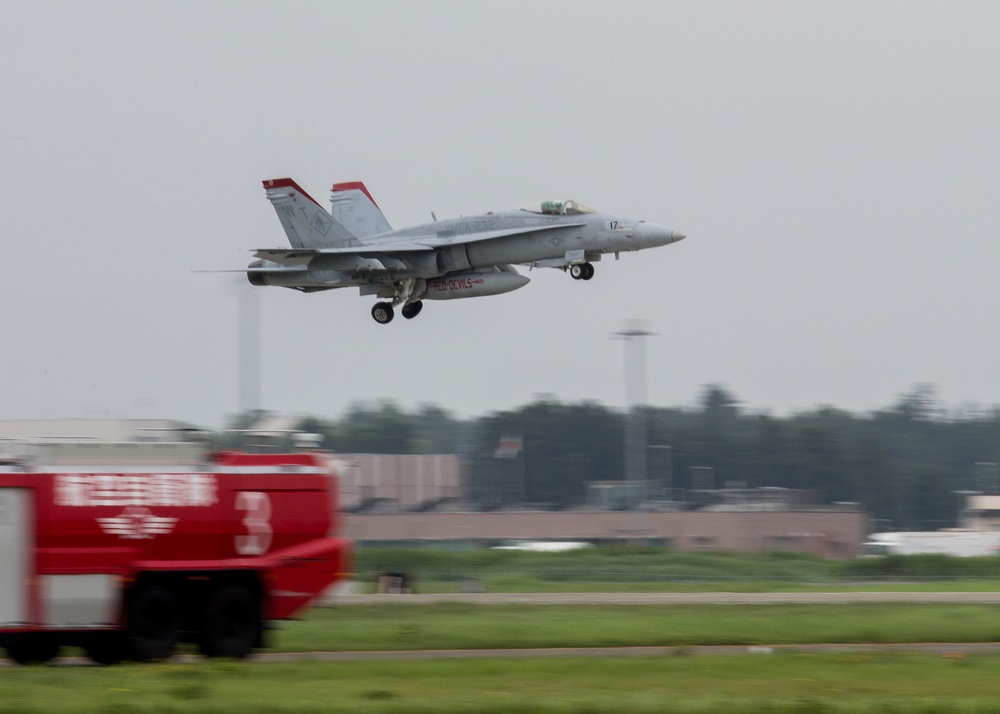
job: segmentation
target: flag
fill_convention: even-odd
[[[517,459],[522,450],[522,439],[521,435],[502,435],[498,441],[494,453],[494,458],[499,459]]]

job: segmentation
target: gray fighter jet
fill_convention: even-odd
[[[420,313],[424,300],[442,300],[502,294],[522,287],[530,281],[512,266],[560,268],[576,280],[590,280],[595,273],[593,264],[606,255],[666,245],[684,239],[684,233],[661,225],[600,213],[571,200],[542,201],[511,210],[442,221],[394,231],[362,182],[333,184],[329,212],[288,177],[262,182],[292,248],[256,250],[256,259],[246,270],[252,285],[285,287],[310,292],[345,287],[358,287],[362,296],[372,295],[381,299],[372,309],[373,319],[382,324],[392,321],[396,305],[407,320]]]

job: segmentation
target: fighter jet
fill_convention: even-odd
[[[380,298],[371,311],[372,316],[380,325],[392,322],[397,305],[403,317],[410,320],[420,313],[424,300],[443,300],[495,295],[519,289],[530,281],[513,266],[561,269],[577,280],[590,280],[602,256],[666,245],[683,239],[686,234],[662,225],[600,213],[572,200],[550,200],[528,204],[515,209],[434,222],[394,231],[362,181],[333,184],[329,212],[289,177],[262,181],[267,197],[274,207],[291,247],[255,250],[256,260],[247,267],[247,277],[254,286],[281,286],[307,292],[357,286],[361,295]]]

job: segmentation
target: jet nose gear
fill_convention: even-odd
[[[569,272],[572,278],[576,280],[589,280],[595,275],[595,269],[592,263],[575,264],[569,267]]]

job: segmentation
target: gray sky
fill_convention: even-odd
[[[430,402],[469,416],[523,405],[540,393],[619,406],[624,403],[623,344],[608,337],[631,318],[650,321],[648,402],[660,406],[691,404],[705,382],[725,383],[751,409],[782,413],[826,403],[857,411],[886,406],[917,382],[935,383],[948,404],[1000,404],[999,333],[994,315],[1000,302],[1000,2],[876,2],[492,3],[0,2],[0,240],[3,246],[0,418],[155,416],[218,426],[238,408],[237,305],[245,277],[192,273],[199,268],[243,268],[253,248],[287,245],[259,181],[290,175],[323,204],[334,181],[364,180],[394,227],[558,197],[680,228],[687,241],[597,264],[597,277],[584,284],[553,270],[533,271],[528,287],[504,296],[428,304],[419,319],[377,326],[355,289],[307,295],[276,288],[260,288],[264,408],[337,417],[352,401],[390,398],[407,408]]]

